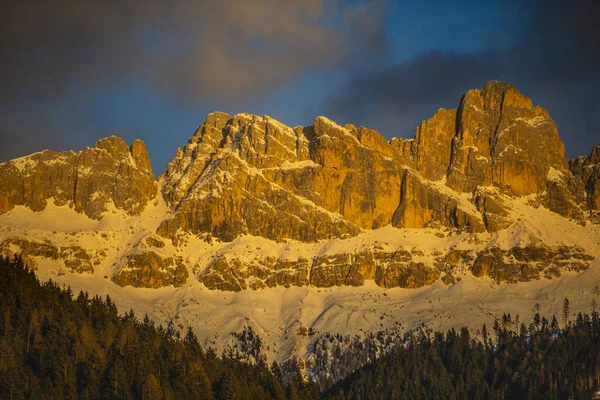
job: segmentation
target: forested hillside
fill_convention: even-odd
[[[555,317],[550,321],[538,314],[528,326],[506,314],[489,330],[484,326],[481,332],[483,340],[475,339],[466,328],[442,333],[422,329],[384,340],[387,353],[332,385],[334,378],[340,376],[340,364],[356,362],[354,355],[374,346],[368,340],[331,353],[337,359],[316,360],[324,366],[315,377],[320,386],[303,378],[299,368],[285,368],[283,373],[277,364],[268,365],[263,356],[244,357],[245,347],[220,355],[200,345],[192,330],[181,336],[173,326],[157,326],[147,317],[140,320],[131,311],[120,315],[111,298],[90,297],[86,292],[76,295],[52,282],[40,283],[33,272],[27,270],[19,260],[0,259],[0,398],[5,399],[214,399],[324,398],[347,399],[591,399],[597,391],[600,375],[600,320],[594,304],[591,314],[578,314],[572,321],[567,298],[560,324]],[[255,364],[239,361],[243,359],[259,360]]]
[[[276,364],[269,367],[262,359],[254,366],[229,357],[218,356],[212,350],[201,347],[191,329],[182,338],[172,326],[158,327],[147,317],[140,321],[132,312],[120,315],[112,300],[82,293],[74,297],[69,289],[63,289],[53,282],[39,283],[34,274],[24,268],[21,262],[2,259],[0,263],[0,398],[7,399],[213,399],[317,398],[318,394],[315,385],[303,383],[299,371],[289,384],[284,384]]]
[[[551,322],[537,313],[531,325],[519,324],[508,315],[496,322],[490,333],[484,325],[482,332],[484,341],[474,339],[466,328],[457,331],[453,329],[446,334],[421,330],[405,337],[405,342],[383,357],[355,372],[328,391],[327,397],[339,399],[573,399],[592,399],[597,391],[600,378],[600,319],[595,309],[591,315],[578,313],[575,321],[568,321],[569,311],[568,298],[562,313],[566,324],[561,328],[555,316]]]

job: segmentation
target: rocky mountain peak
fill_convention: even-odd
[[[145,143],[139,139],[135,139],[132,144],[130,148],[131,153],[138,168],[145,170],[152,173],[152,169],[147,149]]]
[[[521,94],[515,86],[506,82],[492,80],[485,83],[484,87],[480,90],[477,89],[468,91],[468,93],[474,93],[479,92],[484,100],[484,104],[490,109],[499,109],[504,106],[510,107],[532,108],[532,103],[529,98]]]
[[[600,144],[592,148],[590,155],[586,158],[588,158],[589,165],[596,164],[600,164]]]
[[[9,211],[17,205],[24,205],[35,211],[44,210],[49,200],[58,205],[68,205],[94,219],[99,219],[112,205],[130,214],[139,214],[145,207],[148,201],[156,196],[157,190],[145,145],[142,141],[136,139],[130,148],[121,137],[111,136],[98,141],[93,148],[87,147],[79,152],[67,151],[59,153],[47,150],[0,164],[0,214]]]
[[[591,151],[588,156],[580,156],[570,161],[570,169],[574,177],[578,178],[584,186],[587,198],[587,202],[591,210],[600,211],[600,145],[596,145]]]
[[[564,153],[564,146],[560,138],[555,124],[546,110],[532,105],[531,100],[523,95],[512,85],[493,81],[486,84],[482,90],[471,90],[464,95],[457,111],[456,133],[452,143],[452,156],[447,175],[447,185],[454,190],[461,192],[471,192],[478,186],[494,186],[507,193],[515,195],[527,195],[545,191],[548,173],[551,168],[567,172],[568,163]]]
[[[481,89],[471,90],[462,97],[457,110],[440,109],[431,119],[420,123],[412,140],[396,139],[388,141],[376,131],[349,124],[341,125],[323,116],[317,117],[311,126],[291,128],[270,117],[242,114],[211,113],[182,150],[177,152],[163,176],[163,191],[167,200],[176,210],[173,218],[162,225],[158,233],[168,237],[181,228],[197,233],[209,232],[223,238],[231,238],[247,233],[279,240],[285,238],[313,241],[339,234],[356,234],[362,229],[373,229],[388,224],[404,227],[445,226],[475,231],[502,229],[511,221],[502,205],[501,196],[539,195],[538,202],[554,211],[573,218],[582,218],[581,200],[583,189],[573,179],[556,126],[546,110],[534,105],[511,84],[491,80]],[[278,214],[285,216],[274,221],[272,215]],[[462,193],[471,194],[467,202]]]
[[[128,157],[130,153],[129,147],[123,138],[114,135],[107,137],[103,138],[97,141],[94,148],[104,150],[114,158],[120,159],[124,159]]]
[[[563,223],[582,237],[596,232],[600,205],[600,146],[567,164],[562,141],[549,114],[507,82],[488,82],[483,88],[466,92],[455,109],[441,109],[417,127],[414,138],[386,140],[378,131],[317,117],[310,126],[290,127],[267,115],[210,113],[182,148],[178,148],[159,181],[155,182],[145,144],[137,139],[130,146],[121,138],[113,136],[99,140],[93,148],[57,153],[48,150],[0,164],[0,215],[21,204],[39,212],[49,204],[67,205],[97,221],[115,208],[127,213],[93,226],[106,226],[118,219],[109,235],[92,229],[81,240],[43,232],[34,239],[20,231],[18,219],[5,230],[0,223],[0,253],[27,255],[34,266],[39,257],[63,262],[65,269],[81,274],[102,269],[117,284],[145,287],[182,286],[192,272],[209,289],[231,290],[256,289],[280,285],[312,286],[361,285],[368,279],[383,287],[417,287],[431,284],[441,277],[446,284],[455,283],[457,270],[508,282],[560,276],[562,270],[583,271],[594,257],[571,242],[565,246],[560,239]],[[120,244],[103,250],[85,248],[94,240]],[[160,190],[166,204],[145,208]],[[552,229],[552,244],[543,243],[546,229]],[[593,249],[596,239],[585,240],[586,249]],[[9,223],[18,211],[0,217]],[[125,219],[129,229],[121,230]],[[54,212],[71,213],[66,208]]]

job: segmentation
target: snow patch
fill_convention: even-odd
[[[563,172],[552,167],[550,167],[547,174],[547,180],[552,181],[558,182],[562,182],[564,179],[564,174]]]
[[[13,159],[8,161],[7,163],[13,166],[21,172],[32,169],[37,165],[38,161],[34,160],[33,156],[41,154],[45,151],[34,153],[30,155]]]
[[[284,170],[302,169],[307,168],[313,168],[320,167],[322,166],[309,159],[308,160],[293,162],[287,161],[279,167],[279,169]]]
[[[550,123],[549,122],[547,118],[543,116],[536,116],[538,117],[531,118],[517,117],[516,120],[517,121],[524,123],[532,127],[537,127],[546,124]]]

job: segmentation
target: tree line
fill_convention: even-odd
[[[236,335],[241,345],[220,355],[211,348],[202,347],[191,328],[183,335],[172,325],[158,326],[146,316],[140,320],[132,311],[120,314],[110,296],[103,298],[82,292],[77,295],[51,281],[40,283],[19,259],[0,259],[0,399],[315,399],[319,398],[342,399],[590,399],[599,391],[600,371],[600,320],[594,303],[590,314],[580,314],[571,319],[569,299],[563,302],[562,325],[553,317],[550,321],[537,312],[529,326],[506,314],[496,321],[490,330],[484,325],[475,338],[467,328],[445,332],[434,332],[424,327],[402,335],[398,333],[368,335],[364,340],[329,335],[314,343],[316,356],[302,372],[301,361],[293,359],[283,365],[269,364],[261,353],[262,341],[250,328]]]
[[[467,328],[445,332],[435,332],[422,328],[407,334],[400,345],[396,346],[388,353],[356,371],[326,391],[325,396],[336,399],[591,399],[598,395],[600,378],[600,318],[594,307],[591,315],[579,313],[574,320],[570,319],[570,302],[565,298],[562,313],[564,325],[560,326],[556,318],[549,320],[537,313],[529,326],[506,314],[496,320],[490,333],[484,324],[480,332],[483,339],[474,338]]]
[[[254,366],[227,355],[217,355],[213,349],[201,346],[191,328],[182,336],[171,323],[168,327],[157,326],[146,316],[141,320],[131,311],[119,316],[117,308],[109,296],[103,298],[80,292],[76,297],[72,292],[51,281],[40,283],[33,272],[27,270],[20,260],[0,259],[0,399],[266,399],[311,399],[320,397],[315,385],[304,380],[299,370],[285,384],[277,363],[269,365],[261,357]]]

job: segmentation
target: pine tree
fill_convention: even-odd
[[[236,398],[236,389],[232,377],[227,371],[223,376],[220,382],[217,397],[217,399],[222,400],[232,400]]]
[[[142,400],[160,400],[163,396],[161,387],[159,382],[157,378],[151,373],[146,379],[143,385],[142,390]]]
[[[559,333],[560,330],[558,322],[555,315],[553,315],[553,316],[550,327],[551,333],[553,333],[554,334]]]
[[[565,324],[566,325],[567,325],[569,321],[570,311],[570,303],[567,297],[566,297],[563,302],[562,313],[562,317]]]
[[[488,334],[486,325],[484,322],[482,329],[482,336],[484,344],[487,348],[488,344]]]

